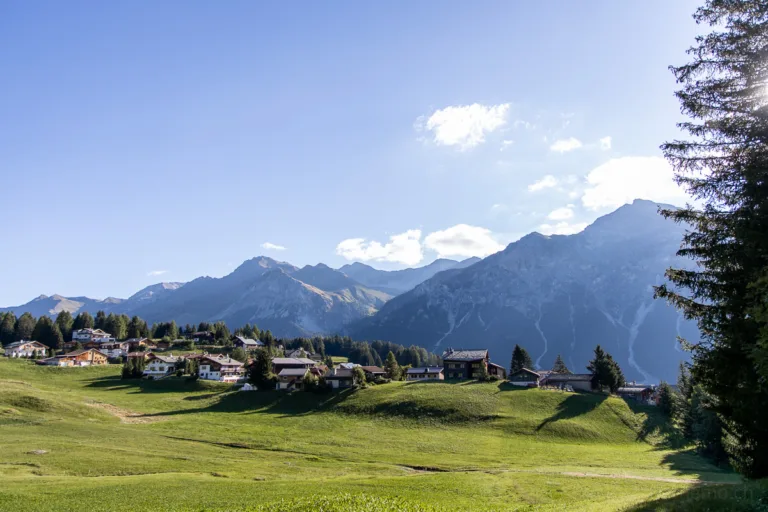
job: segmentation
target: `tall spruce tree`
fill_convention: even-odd
[[[254,385],[260,390],[266,390],[274,388],[272,368],[272,356],[269,349],[259,349],[253,362],[248,371],[248,379],[250,383]]]
[[[552,370],[553,373],[564,374],[571,374],[570,370],[567,367],[560,354],[558,354],[554,363]]]
[[[17,320],[15,314],[11,312],[7,312],[2,319],[2,323],[0,323],[0,342],[3,346],[13,342],[15,339],[15,328]]]
[[[88,328],[93,328],[95,324],[94,320],[90,313],[86,311],[80,313],[75,317],[72,328],[74,330],[78,330]],[[71,339],[70,337],[66,339]]]
[[[29,313],[25,312],[17,320],[15,328],[15,337],[16,341],[27,340],[31,339],[37,322],[33,316]]]
[[[767,288],[761,285],[768,274],[768,107],[768,6],[764,0],[709,0],[693,14],[696,22],[711,27],[711,33],[699,37],[689,52],[691,63],[671,68],[681,88],[677,93],[682,112],[691,119],[679,125],[691,136],[686,140],[674,140],[663,145],[662,150],[674,169],[677,182],[685,187],[700,203],[680,209],[662,211],[663,216],[689,226],[678,254],[696,261],[697,267],[668,269],[666,276],[674,286],[659,286],[656,294],[679,308],[687,318],[698,322],[702,340],[692,345],[692,375],[709,397],[703,404],[719,415],[724,429],[733,440],[725,445],[735,467],[750,477],[768,477],[768,379],[760,361],[768,362],[767,317],[756,314],[768,299]]]
[[[393,380],[400,380],[401,371],[398,363],[393,352],[389,351],[387,355],[386,360],[384,364],[384,368],[388,377]]]
[[[612,394],[625,384],[625,379],[622,371],[619,366],[609,353],[605,352],[600,345],[597,345],[594,351],[594,357],[589,363],[587,367],[588,371],[592,374],[592,387],[597,390],[603,391],[607,387]]]
[[[106,331],[107,327],[107,315],[103,310],[99,310],[96,314],[94,321],[94,328],[104,330]]]
[[[530,356],[524,348],[516,344],[513,350],[512,358],[510,368],[510,375],[515,373],[524,368],[532,369],[533,365],[533,362]]]
[[[66,311],[62,311],[57,315],[55,323],[58,327],[61,335],[66,339],[71,339],[72,330],[73,328],[74,320],[70,312]]]

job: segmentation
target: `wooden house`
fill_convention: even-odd
[[[257,339],[253,339],[247,338],[240,336],[235,336],[233,342],[233,346],[237,348],[241,348],[245,350],[252,350],[263,347],[264,343]]]
[[[506,377],[506,372],[504,368],[490,362],[489,353],[487,349],[473,349],[469,350],[461,349],[456,350],[449,348],[442,354],[443,364],[446,373],[445,379],[475,379],[480,377],[483,366],[489,375],[493,375],[502,379]]]
[[[80,366],[103,365],[108,363],[108,355],[96,349],[84,349],[70,352],[39,361],[39,364],[57,366]]]
[[[147,363],[143,372],[144,377],[160,378],[175,373],[177,364],[184,359],[183,358],[174,356],[171,354],[167,356],[154,354],[150,353],[148,357]]]
[[[541,377],[540,373],[527,368],[523,368],[509,376],[509,382],[514,385],[526,387],[538,387]]]
[[[292,368],[293,369],[299,368],[308,369],[315,366],[316,362],[307,358],[295,358],[285,357],[283,358],[273,358],[272,365],[272,369],[273,373],[278,374],[284,369]]]
[[[592,391],[592,374],[567,374],[549,373],[540,380],[539,386],[554,387],[565,389],[570,388],[574,390],[585,391]]]

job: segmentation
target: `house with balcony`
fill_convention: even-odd
[[[495,364],[490,361],[489,351],[485,349],[457,349],[449,348],[442,355],[445,379],[452,380],[457,380],[476,379],[480,377],[484,368],[488,375],[496,376],[502,379],[506,378],[506,370],[501,366]]]
[[[225,356],[206,355],[200,358],[198,372],[199,378],[206,380],[234,383],[238,381],[244,377],[244,363]]]
[[[17,358],[28,358],[45,356],[48,349],[48,347],[37,341],[26,341],[22,340],[6,345],[4,354],[6,357]]]
[[[150,354],[147,361],[143,374],[144,377],[151,377],[155,379],[161,378],[173,374],[176,370],[177,363],[183,360],[183,358],[171,355],[166,356],[164,355]]]

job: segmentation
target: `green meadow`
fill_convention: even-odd
[[[334,393],[233,392],[230,386],[175,377],[158,381],[120,380],[120,366],[73,368],[39,367],[27,361],[0,358],[0,510],[27,511],[66,510],[330,510],[703,510],[719,498],[747,490],[761,498],[764,485],[743,486],[736,474],[714,467],[688,449],[678,449],[653,407],[628,406],[623,400],[603,396],[517,388],[503,383],[394,383]]]

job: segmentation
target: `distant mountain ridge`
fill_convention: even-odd
[[[568,236],[529,234],[501,251],[465,269],[452,269],[439,274],[385,304],[377,314],[349,326],[348,332],[356,339],[391,339],[404,344],[417,344],[435,352],[445,347],[489,348],[499,364],[507,364],[516,342],[526,347],[539,368],[550,369],[557,354],[562,354],[573,371],[583,371],[596,344],[601,344],[619,361],[629,379],[643,381],[674,380],[679,360],[687,358],[675,341],[678,333],[691,340],[699,339],[696,327],[663,302],[653,298],[653,285],[663,283],[666,267],[691,264],[674,257],[686,228],[660,217],[657,212],[660,205],[649,201],[638,200],[596,220],[581,233]]]
[[[263,256],[258,256],[245,261],[231,273],[221,278],[201,277],[187,283],[167,282],[148,286],[125,299],[113,299],[97,300],[84,297],[41,296],[21,306],[0,309],[0,311],[13,311],[17,316],[28,311],[36,316],[57,314],[63,310],[75,314],[81,311],[137,315],[151,323],[174,320],[179,324],[222,320],[234,327],[248,322],[254,323],[281,336],[302,336],[340,331],[346,324],[374,313],[393,296],[392,290],[407,290],[409,283],[416,285],[419,277],[425,279],[445,268],[467,264],[451,260],[441,260],[421,268],[393,272],[381,271],[363,264],[371,285],[364,284],[339,270],[333,269],[324,264],[308,265],[301,268]],[[398,276],[393,287],[376,286],[377,276]],[[377,281],[387,281],[380,277]]]
[[[358,262],[335,269],[322,264],[299,267],[262,256],[249,259],[223,278],[200,277],[187,283],[160,283],[144,288],[127,299],[96,300],[84,297],[40,296],[24,305],[3,310],[54,315],[63,310],[116,313],[141,316],[150,323],[174,320],[179,324],[223,320],[233,327],[250,322],[283,338],[345,332],[358,340],[386,340],[406,345],[415,344],[436,352],[448,347],[489,348],[496,363],[507,365],[515,342],[527,347],[538,368],[548,369],[560,353],[573,371],[583,371],[596,344],[601,344],[619,361],[628,379],[642,381],[675,380],[678,362],[687,357],[675,341],[678,334],[694,342],[699,337],[696,327],[663,302],[653,299],[653,286],[663,282],[666,268],[691,264],[674,256],[686,228],[658,216],[659,203],[637,200],[597,219],[581,233],[567,236],[531,233],[485,259],[471,258],[461,262],[439,259],[423,267],[393,271],[378,270]]]

